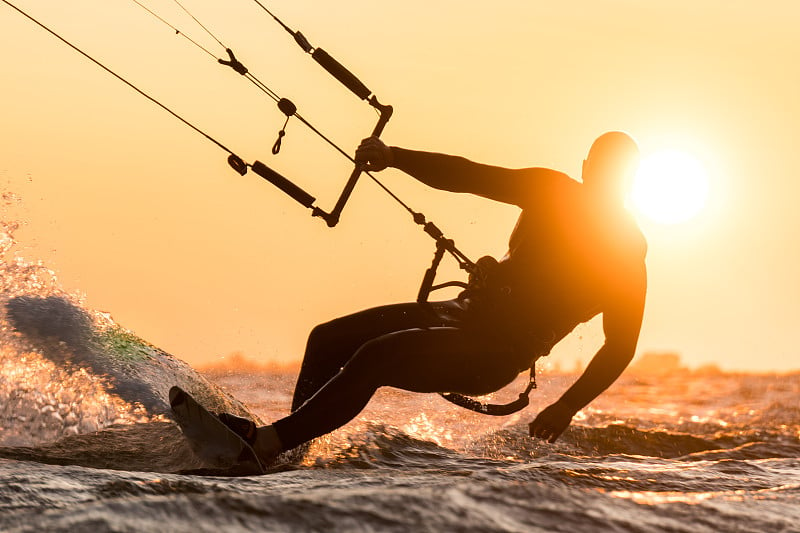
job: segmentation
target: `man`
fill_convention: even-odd
[[[479,270],[471,275],[470,287],[452,301],[398,304],[369,309],[316,327],[310,334],[293,401],[292,414],[268,426],[258,427],[230,416],[222,419],[250,442],[259,456],[268,462],[278,454],[342,426],[358,414],[381,385],[417,392],[455,392],[477,396],[498,390],[528,368],[577,326],[602,312],[605,341],[580,378],[553,404],[543,410],[530,425],[530,435],[554,442],[569,425],[574,415],[613,383],[631,361],[638,340],[646,294],[645,239],[624,206],[625,191],[638,167],[638,147],[626,133],[608,132],[595,140],[583,165],[582,184],[555,170],[542,168],[510,169],[479,164],[460,157],[389,147],[376,137],[365,139],[356,151],[356,161],[372,172],[394,167],[436,189],[473,194],[518,206],[523,210],[510,239],[509,252],[498,262],[488,257],[478,261]]]

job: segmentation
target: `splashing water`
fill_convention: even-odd
[[[15,233],[21,225],[18,221],[2,220],[0,224],[0,446],[29,446],[58,439],[63,436],[92,432],[111,425],[140,422],[148,419],[148,414],[141,405],[131,404],[108,392],[108,383],[106,378],[92,374],[84,368],[57,365],[46,358],[15,331],[8,319],[6,307],[11,299],[23,296],[64,298],[80,308],[81,300],[78,296],[66,294],[59,284],[56,275],[40,261],[31,262],[21,257],[15,249],[16,244]],[[2,192],[4,219],[10,210],[20,204],[20,197],[8,192]],[[97,327],[106,330],[113,326],[113,321],[105,315],[87,312]]]
[[[59,439],[63,436],[94,432],[109,425],[148,421],[149,416],[142,406],[132,405],[107,392],[107,384],[103,378],[96,376],[81,368],[69,369],[59,368],[36,352],[22,352],[4,345],[0,350],[0,446],[30,446]]]

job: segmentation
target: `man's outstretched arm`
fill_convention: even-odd
[[[612,304],[603,314],[603,322],[606,341],[591,361],[581,376],[562,396],[558,401],[543,410],[530,425],[530,435],[554,442],[569,425],[574,415],[608,388],[623,372],[634,356],[643,317],[646,289],[646,270],[643,262],[633,276],[626,281],[626,288],[618,302]]]
[[[569,179],[566,175],[548,168],[511,169],[477,163],[462,157],[386,146],[381,140],[374,136],[363,140],[356,152],[356,161],[363,164],[366,170],[380,171],[388,167],[394,167],[406,173],[430,187],[451,192],[470,193],[501,202],[522,206],[530,198],[542,194],[558,180]]]

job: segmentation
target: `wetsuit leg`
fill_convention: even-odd
[[[452,304],[446,302],[424,304],[408,303],[383,306],[370,309],[350,315],[316,326],[309,336],[302,364],[295,389],[291,408],[293,412],[331,379],[354,355],[359,348],[369,341],[392,332],[416,328],[421,328],[445,325],[448,321],[437,311]]]
[[[382,386],[391,386],[415,392],[458,392],[476,395],[492,392],[511,382],[520,371],[511,349],[498,345],[495,341],[461,328],[449,327],[431,327],[410,329],[391,333],[372,339],[360,347],[355,354],[330,381],[292,414],[273,424],[286,450],[329,432],[347,423],[364,408],[375,391]]]

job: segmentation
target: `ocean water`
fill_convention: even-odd
[[[433,395],[419,395],[382,389],[363,413],[349,425],[314,443],[304,460],[285,460],[266,476],[212,477],[180,473],[202,467],[164,408],[165,392],[174,380],[202,388],[206,401],[241,409],[269,422],[288,411],[295,375],[291,370],[240,371],[234,368],[199,373],[121,328],[111,318],[84,308],[80,298],[64,293],[46,267],[13,254],[15,224],[4,221],[0,233],[0,456],[0,531],[174,531],[400,531],[729,532],[800,532],[800,374],[774,375],[729,374],[712,370],[692,372],[676,367],[628,373],[582,413],[557,443],[549,444],[527,437],[527,423],[576,378],[571,374],[541,373],[529,408],[511,417],[494,418],[467,412]],[[499,402],[513,399],[524,386],[524,378],[493,398]]]
[[[105,406],[91,412],[99,431],[31,432],[19,435],[15,410],[3,409],[0,458],[0,531],[643,531],[750,531],[755,532],[800,531],[800,413],[797,406],[800,376],[689,375],[626,378],[582,414],[559,442],[550,445],[526,437],[526,422],[573,376],[540,376],[541,388],[529,410],[506,421],[465,413],[435,397],[382,390],[359,419],[315,445],[303,463],[284,465],[266,476],[239,478],[207,477],[174,473],[197,465],[173,423],[163,419],[145,420],[132,416],[131,406],[98,395],[93,401]],[[211,377],[268,421],[286,412],[293,379],[292,373],[230,374]],[[16,392],[16,405],[36,405],[44,419],[60,411],[40,406],[38,391]],[[90,380],[79,373],[70,377],[95,392]],[[4,383],[3,402],[7,402],[9,385]]]

